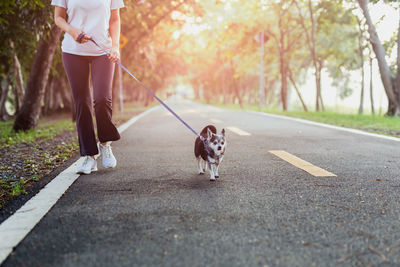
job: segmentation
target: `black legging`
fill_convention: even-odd
[[[98,149],[94,129],[92,110],[93,102],[89,86],[89,71],[91,71],[93,91],[95,115],[97,124],[98,138],[101,143],[119,140],[120,136],[115,126],[112,122],[112,82],[114,70],[114,63],[111,62],[106,55],[100,56],[85,56],[63,53],[62,55],[64,67],[69,81],[74,101],[77,127],[81,156],[90,156],[98,154]]]

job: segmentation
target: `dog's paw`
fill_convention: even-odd
[[[217,176],[216,174],[215,178],[219,178],[218,174]]]
[[[200,172],[197,174],[202,175],[204,175],[206,173],[202,171],[198,171]]]
[[[217,179],[210,177],[210,181],[217,181],[215,180]]]

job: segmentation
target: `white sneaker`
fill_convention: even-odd
[[[117,163],[116,159],[113,154],[112,151],[110,144],[108,144],[104,146],[103,145],[99,143],[99,149],[102,157],[102,161],[104,168],[112,168],[116,167]]]
[[[90,174],[90,173],[98,170],[97,167],[97,161],[93,158],[90,156],[86,156],[82,164],[76,168],[76,173],[81,174]]]

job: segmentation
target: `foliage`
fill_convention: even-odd
[[[183,45],[180,53],[185,55],[185,60],[191,74],[191,80],[196,91],[202,91],[205,98],[213,96],[217,102],[221,97],[234,100],[237,93],[236,89],[239,88],[240,92],[247,102],[252,102],[258,95],[259,55],[259,43],[255,42],[255,37],[261,30],[265,30],[270,40],[265,45],[265,67],[266,91],[272,95],[276,95],[275,91],[280,83],[280,52],[284,51],[284,58],[298,83],[305,81],[306,70],[312,66],[312,56],[307,48],[305,35],[299,23],[300,15],[297,9],[292,6],[293,1],[246,1],[245,3],[237,1],[202,1],[201,6],[206,12],[193,27],[201,29],[200,33],[193,34],[184,32],[180,35]],[[318,23],[316,29],[317,57],[324,67],[332,69],[339,69],[343,71],[338,75],[330,74],[336,79],[343,79],[344,84],[349,75],[348,71],[358,67],[359,60],[355,51],[357,47],[357,23],[349,10],[345,8],[341,1],[325,1],[321,0],[314,5],[315,19]],[[303,15],[308,12],[307,1],[297,1],[301,8]],[[306,27],[310,29],[310,21],[306,19]],[[280,30],[278,22],[281,18],[283,22]],[[282,34],[285,39],[281,45],[281,38]],[[349,92],[347,87],[342,90]],[[275,105],[272,100],[270,104]]]
[[[17,0],[15,1],[1,1],[0,8],[0,55],[3,59],[1,63],[4,64],[4,58],[8,58],[12,54],[10,50],[9,40],[12,40],[16,46],[17,52],[21,62],[29,61],[31,59],[41,33],[49,31],[51,18],[53,13],[49,1],[37,0]]]
[[[11,86],[15,88],[16,78],[17,74],[12,71],[12,59],[14,55],[18,58],[21,65],[22,77],[26,81],[31,70],[33,60],[40,36],[49,32],[50,27],[50,23],[52,19],[52,10],[50,6],[50,1],[36,0],[18,0],[14,1],[0,1],[0,79],[1,83],[5,79],[11,74]],[[15,96],[8,102],[15,106]],[[12,90],[10,90],[9,95],[12,95]]]
[[[282,72],[280,59],[284,59],[296,83],[301,84],[310,79],[308,70],[313,70],[312,56],[307,46],[307,38],[299,22],[301,15],[305,17],[305,27],[310,31],[311,23],[309,17],[308,0],[251,1],[179,0],[170,1],[148,0],[125,1],[126,7],[121,10],[122,33],[128,41],[121,53],[123,63],[142,81],[158,93],[171,87],[179,81],[184,81],[191,84],[196,96],[215,102],[223,98],[225,103],[238,101],[252,103],[258,101],[259,73],[259,44],[254,37],[263,29],[269,39],[265,44],[264,67],[265,89],[265,105],[276,106],[279,102]],[[315,35],[317,57],[323,69],[328,71],[334,81],[334,85],[340,89],[340,96],[345,97],[351,93],[348,83],[350,71],[357,69],[360,65],[357,40],[358,32],[357,21],[352,11],[356,6],[353,1],[337,0],[312,0],[312,7],[316,24]],[[18,0],[16,1],[1,1],[0,6],[0,77],[4,79],[9,70],[11,52],[8,40],[15,42],[16,52],[22,64],[23,76],[27,79],[40,34],[48,32],[53,13],[50,1],[38,0]],[[147,95],[141,93],[127,75],[124,74],[125,100],[135,100],[150,101]],[[51,75],[57,79],[66,79],[62,68],[60,50],[58,50],[54,60]],[[387,51],[394,51],[396,35],[386,45]],[[386,1],[395,7],[397,1]],[[282,33],[284,39],[281,45],[280,38]],[[300,7],[300,11],[295,7],[294,2]]]
[[[387,55],[387,58],[389,58],[389,62],[388,63],[390,68],[392,72],[392,74],[394,77],[397,71],[397,63],[395,59],[395,52],[396,54],[395,48],[397,48],[397,44],[398,40],[397,39],[398,37],[396,31],[389,40],[384,42],[383,45]]]
[[[144,83],[150,86],[154,92],[167,87],[171,77],[182,74],[184,69],[181,57],[175,54],[175,49],[180,45],[178,41],[171,38],[174,31],[178,29],[181,25],[180,19],[173,18],[172,13],[177,12],[190,15],[195,13],[194,9],[190,7],[195,4],[195,0],[182,0],[178,1],[138,1],[134,4],[129,4],[121,11],[122,25],[121,33],[129,40],[126,45],[121,51],[123,63]],[[127,87],[131,90],[133,86],[130,80],[126,80]],[[124,79],[130,79],[127,75]]]
[[[43,140],[51,140],[55,136],[65,131],[71,132],[76,130],[73,122],[69,121],[60,121],[56,123],[48,125],[41,125],[38,129],[26,131],[15,132],[12,128],[12,122],[0,122],[0,145],[4,146],[8,146],[15,145],[23,143],[35,143],[38,139]]]
[[[20,180],[11,184],[11,195],[14,196],[18,196],[22,194],[27,194],[27,191],[24,189],[25,181],[22,177]]]

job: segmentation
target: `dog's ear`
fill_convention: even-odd
[[[207,129],[207,139],[211,139],[213,134],[211,130],[208,128]]]
[[[222,136],[226,137],[225,136],[225,129],[223,128],[221,132]]]

